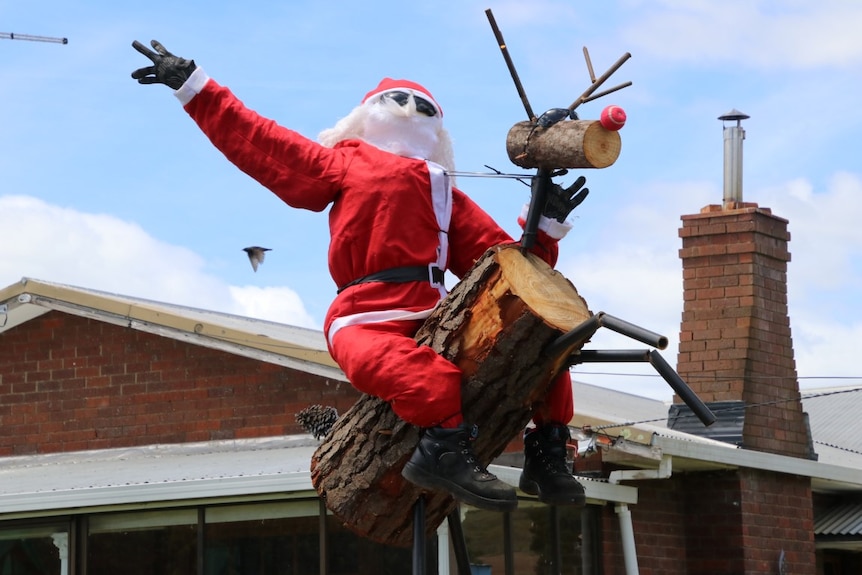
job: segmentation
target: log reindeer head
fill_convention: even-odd
[[[614,164],[621,150],[621,139],[618,131],[606,129],[600,120],[581,120],[576,111],[581,104],[592,101],[631,85],[629,81],[600,92],[595,92],[632,54],[626,53],[601,76],[595,77],[588,50],[584,47],[584,54],[591,82],[588,88],[567,108],[551,108],[537,118],[515,124],[508,132],[506,146],[510,160],[520,167],[553,170],[573,168],[604,168]]]
[[[521,167],[553,171],[571,168],[602,168],[612,165],[618,157],[621,147],[620,137],[616,130],[607,130],[599,120],[581,121],[576,111],[581,104],[595,100],[631,85],[629,81],[600,92],[596,91],[632,56],[628,51],[600,76],[595,76],[588,50],[584,46],[583,51],[590,79],[590,85],[568,108],[551,108],[538,117],[534,114],[491,10],[487,9],[486,14],[525,109],[529,120],[514,125],[507,136],[507,152],[511,161]]]

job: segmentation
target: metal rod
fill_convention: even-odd
[[[551,177],[551,173],[548,169],[539,168],[536,175],[531,179],[531,197],[523,233],[521,240],[521,249],[524,253],[532,248],[536,240],[538,233],[539,222],[547,201],[548,190],[552,182]]]
[[[512,60],[508,52],[507,47],[490,8],[485,10],[486,14],[505,61],[515,85],[528,117],[529,121],[535,121],[536,117],[533,112]]]
[[[447,173],[452,176],[461,177],[472,177],[495,178],[504,178],[521,180],[534,177],[530,174],[518,174],[499,172],[494,173],[484,172],[465,171],[453,170],[447,170]]]
[[[649,350],[582,350],[571,355],[569,359],[569,365],[574,365],[584,363],[616,363],[649,362]]]
[[[709,426],[716,421],[716,417],[712,412],[693,391],[677,373],[664,359],[657,351],[652,350],[649,355],[651,364],[672,388],[676,393],[700,420],[705,426]]]
[[[553,342],[549,346],[546,354],[551,357],[555,356],[567,348],[579,342],[584,341],[589,338],[597,331],[601,324],[599,315],[594,315],[589,318],[565,334],[559,337]]]
[[[575,110],[580,104],[584,102],[586,98],[593,94],[602,84],[631,57],[631,54],[627,52],[622,56],[601,76],[577,99],[569,106],[570,112]]]
[[[0,33],[0,39],[21,40],[35,41],[62,44],[68,44],[68,39],[66,38],[41,36],[37,35],[20,34],[12,33]]]
[[[600,312],[600,321],[601,325],[611,330],[634,339],[641,342],[659,349],[664,349],[668,346],[668,341],[667,337],[635,325],[611,315]]]
[[[471,570],[469,557],[468,553],[460,515],[460,508],[457,506],[447,517],[451,539],[457,567],[459,575],[470,575]]]
[[[413,575],[425,575],[426,556],[425,525],[425,505],[424,496],[420,496],[414,504],[413,515]]]

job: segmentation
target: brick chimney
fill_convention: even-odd
[[[788,221],[772,214],[770,209],[742,201],[741,178],[741,142],[744,135],[738,120],[749,117],[734,110],[718,119],[738,121],[736,126],[725,130],[725,191],[723,205],[707,205],[698,214],[682,216],[680,256],[683,264],[684,298],[677,371],[703,401],[726,413],[718,412],[718,427],[732,420],[741,428],[741,445],[745,448],[799,457],[810,457],[808,426],[801,404],[787,304],[787,264],[790,260]]]
[[[707,205],[697,214],[683,216],[680,230],[684,293],[677,372],[719,418],[709,427],[696,430],[690,422],[686,431],[736,443],[747,449],[803,458],[813,457],[806,418],[802,411],[787,304],[787,265],[790,260],[788,221],[742,198],[741,159],[743,132],[738,120],[748,117],[734,110],[719,120],[736,120],[736,127],[725,128],[725,191],[722,205]],[[816,574],[813,508],[810,478],[748,467],[723,470],[686,474],[679,479],[686,506],[686,574],[703,575],[718,573],[756,574],[783,571],[808,575]],[[676,414],[683,412],[684,405],[673,405],[670,411],[669,426]]]

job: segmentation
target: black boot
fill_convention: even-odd
[[[449,493],[455,498],[478,508],[494,511],[512,511],[518,506],[515,489],[498,479],[484,468],[477,460],[472,450],[472,444],[477,434],[477,427],[463,424],[456,428],[444,428],[438,427],[426,429],[415,451],[403,469],[401,474],[407,479],[418,486],[431,490],[441,490]]]
[[[525,437],[525,462],[518,486],[523,492],[537,496],[540,501],[548,504],[581,506],[585,505],[585,492],[583,487],[573,476],[566,460],[566,445],[570,437],[568,427],[560,424],[546,424],[527,433]]]

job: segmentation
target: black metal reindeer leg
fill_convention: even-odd
[[[536,175],[532,178],[531,187],[531,197],[523,233],[521,240],[521,250],[524,252],[529,251],[535,243],[538,231],[540,218],[545,208],[547,201],[548,190],[552,183],[550,170],[539,168]]]

